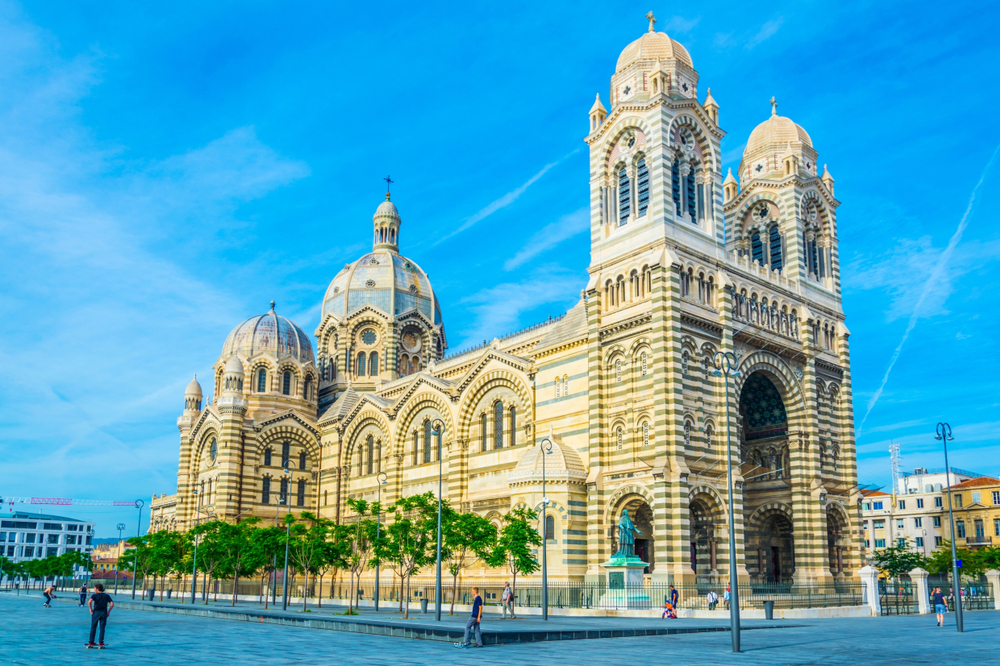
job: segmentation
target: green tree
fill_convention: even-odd
[[[359,588],[361,576],[371,560],[375,533],[375,522],[371,517],[371,506],[366,500],[357,498],[349,498],[346,502],[347,506],[355,513],[354,521],[348,524],[344,530],[338,530],[338,536],[347,540],[350,546],[346,560],[351,576],[350,593],[348,613],[353,612],[352,603],[356,606],[355,590]]]
[[[933,552],[926,562],[926,569],[933,574],[950,574],[952,570],[951,547],[951,541],[945,540],[939,548]],[[974,552],[963,548],[956,548],[956,557],[963,562],[959,570],[960,577],[966,577],[979,578],[986,569]]]
[[[981,563],[985,570],[1000,570],[1000,546],[989,546],[977,551],[977,555]]]
[[[233,580],[232,607],[237,602],[239,578],[253,576],[263,564],[258,551],[254,546],[253,533],[258,529],[258,525],[261,521],[259,517],[252,516],[236,524],[224,523],[220,527],[220,540],[224,554],[219,567],[223,571]]]
[[[189,531],[193,538],[197,538],[197,560],[194,564],[196,570],[204,575],[205,581],[202,594],[203,602],[207,604],[208,588],[214,579],[216,572],[226,555],[222,535],[222,526],[226,521],[214,520],[200,524]],[[184,564],[185,571],[190,570],[192,562],[190,561],[194,556],[194,546],[192,543],[191,556]]]
[[[916,568],[926,566],[926,559],[921,553],[910,550],[908,540],[904,539],[902,545],[897,545],[875,551],[872,557],[872,564],[886,576],[893,579],[898,578]]]
[[[405,596],[404,617],[408,618],[411,576],[423,566],[436,560],[437,500],[433,493],[428,492],[424,494],[401,498],[392,505],[391,509],[394,513],[393,522],[384,526],[373,561],[379,563],[387,561],[400,578],[400,591],[401,605]],[[444,544],[442,544],[442,559],[447,556]],[[446,507],[442,505],[442,525]]]
[[[141,578],[145,587],[154,565],[153,558],[154,554],[150,542],[150,534],[127,538],[126,543],[133,547],[123,552],[118,565],[119,570],[132,573],[133,579],[137,580]]]
[[[165,579],[171,575],[183,575],[183,564],[190,541],[190,537],[185,533],[169,530],[162,530],[150,534],[149,544],[152,551],[152,565],[151,572],[154,577],[159,577],[161,582],[160,587],[160,601],[163,601]]]
[[[331,535],[330,529],[332,522],[309,511],[302,511],[298,518],[289,514],[285,517],[285,521],[289,528],[289,543],[290,555],[295,567],[303,573],[303,612],[307,609],[309,574],[317,571],[327,553],[327,543]]]
[[[498,536],[496,544],[488,560],[492,567],[507,566],[512,576],[512,593],[516,594],[516,579],[518,574],[531,574],[540,567],[531,547],[541,546],[542,542],[541,536],[531,524],[538,517],[536,512],[526,507],[522,507],[513,510],[503,517],[503,525]]]
[[[464,568],[470,566],[477,560],[487,561],[496,543],[497,537],[497,527],[484,517],[475,513],[457,513],[449,507],[447,511],[442,510],[442,538],[449,554],[448,570],[453,577],[453,585],[450,615],[454,615],[454,608],[457,589],[458,578]]]
[[[253,562],[259,563],[258,573],[260,574],[262,598],[266,610],[268,607],[270,599],[268,582],[276,571],[279,553],[283,553],[283,546],[285,534],[285,530],[276,526],[269,526],[256,529],[250,533]]]

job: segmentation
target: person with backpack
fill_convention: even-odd
[[[730,586],[728,583],[723,596],[724,603],[726,610],[729,610],[730,604]]]
[[[105,648],[104,639],[106,624],[111,611],[114,607],[114,603],[110,595],[105,594],[103,584],[97,583],[94,587],[95,593],[90,597],[89,605],[91,616],[91,625],[89,639],[86,648],[94,647]],[[94,644],[95,634],[99,626],[99,630],[98,644]]]
[[[718,603],[718,595],[713,591],[715,590],[710,590],[706,596],[706,600],[708,605],[708,609],[714,611]]]
[[[512,591],[510,588],[509,583],[505,583],[503,591],[501,595],[502,609],[502,619],[507,619],[507,614],[509,609],[511,619],[516,619],[514,612],[514,596]]]
[[[86,585],[82,585],[79,591],[80,604],[79,602],[80,608],[86,604],[86,599],[88,591]]]

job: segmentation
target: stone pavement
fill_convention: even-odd
[[[82,660],[124,664],[190,665],[238,662],[239,666],[263,664],[270,666],[313,664],[389,664],[396,665],[472,663],[558,666],[566,661],[581,666],[588,663],[629,664],[652,661],[668,663],[672,666],[724,664],[851,664],[874,661],[883,664],[993,663],[1000,647],[1000,611],[967,612],[965,633],[960,635],[954,630],[954,615],[949,615],[946,628],[936,628],[933,615],[877,618],[849,618],[797,621],[794,628],[748,631],[743,634],[743,654],[731,654],[729,633],[721,632],[675,635],[498,645],[476,650],[457,650],[446,643],[357,634],[119,609],[111,614],[107,637],[110,648],[104,651],[84,650],[90,620],[86,609],[62,602],[43,609],[37,592],[29,597],[0,594],[0,615],[4,616],[4,635],[0,645],[0,664],[77,664]]]

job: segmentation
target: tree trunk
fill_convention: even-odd
[[[307,609],[308,583],[308,568],[304,566],[303,569],[304,573],[303,596],[303,612]]]
[[[318,609],[322,609],[322,593],[323,573],[319,577],[319,585],[317,597],[318,605]]]
[[[512,597],[511,612],[512,618],[514,615],[514,605],[516,605],[516,581],[517,569],[512,567],[512,586],[511,591]]]
[[[400,574],[400,584],[399,607],[399,612],[402,613],[403,611],[404,600],[405,594],[404,595],[405,578],[403,575],[401,569]]]
[[[458,575],[457,573],[453,575],[453,583],[452,598],[450,610],[449,615],[454,615],[455,600],[457,593],[457,585]]]
[[[238,581],[239,577],[237,574],[234,578],[233,592],[232,601],[232,605],[234,608],[237,599]]]
[[[408,619],[409,600],[410,592],[410,579],[412,574],[406,576],[406,593],[405,612],[404,619]]]
[[[348,599],[349,603],[348,614],[350,614],[352,609],[353,600],[354,594],[354,574],[353,569],[350,574],[349,597]]]

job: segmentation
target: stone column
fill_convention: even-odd
[[[870,566],[865,566],[858,571],[858,575],[861,579],[863,594],[863,603],[871,608],[872,616],[881,616],[878,587],[878,570]]]
[[[996,570],[988,570],[985,575],[988,581],[991,585],[993,590],[994,606],[996,610],[1000,610],[1000,571]]]
[[[919,614],[929,614],[931,611],[929,600],[929,594],[927,581],[928,575],[927,571],[918,567],[909,572],[910,578],[914,585],[914,592],[918,601],[918,610]]]

